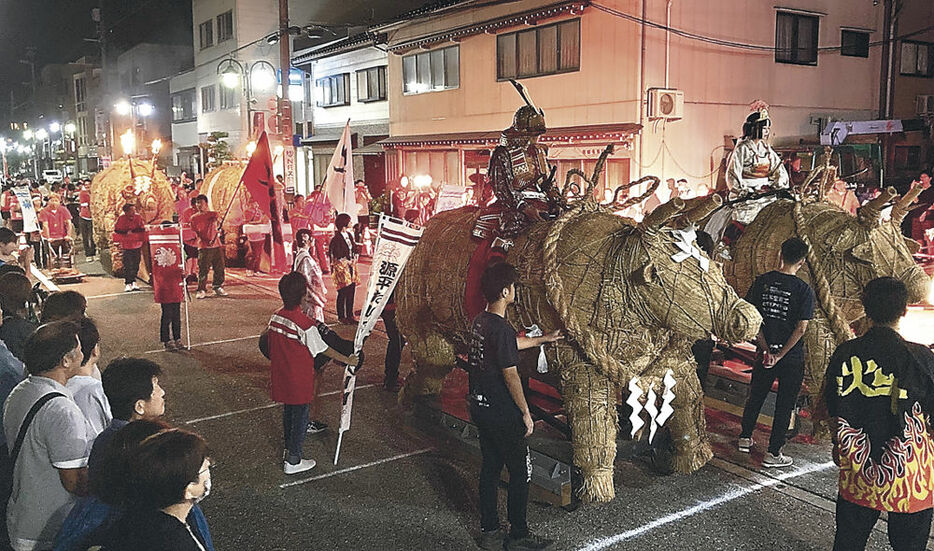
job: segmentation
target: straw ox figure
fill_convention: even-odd
[[[744,294],[757,276],[776,268],[781,242],[795,235],[808,242],[810,247],[805,266],[798,275],[813,287],[817,300],[814,316],[803,338],[807,348],[805,379],[813,404],[817,404],[827,363],[837,344],[853,337],[852,326],[859,332],[865,318],[860,298],[864,285],[876,277],[893,276],[907,285],[910,304],[925,300],[931,281],[911,256],[920,249],[917,242],[900,234],[900,225],[921,190],[918,186],[899,198],[894,188],[884,189],[880,196],[862,206],[855,217],[834,204],[820,199],[834,180],[832,167],[827,167],[817,192],[800,189],[797,200],[781,199],[763,209],[734,244],[731,250],[732,261],[722,267],[726,278],[740,294]],[[882,214],[883,208],[894,199],[890,217]]]
[[[613,214],[621,204],[598,205],[592,198],[592,184],[576,203],[567,204],[556,220],[535,222],[515,240],[505,259],[520,271],[516,302],[506,316],[515,327],[537,325],[544,331],[564,330],[567,339],[546,347],[549,370],[543,374],[536,371],[537,349],[520,353],[520,372],[553,383],[561,391],[570,428],[574,463],[584,476],[580,496],[586,501],[608,501],[614,497],[613,474],[618,428],[617,399],[634,378],[644,394],[652,384],[659,394],[665,374],[671,369],[676,382],[673,415],[666,423],[674,444],[674,469],[691,473],[713,457],[706,434],[701,390],[690,355],[691,343],[712,333],[732,343],[754,337],[762,320],[755,308],[738,297],[717,266],[692,245],[691,231],[681,232],[720,204],[719,198],[684,201],[678,198],[658,208],[640,224]],[[463,352],[471,321],[463,308],[469,259],[478,244],[468,235],[479,215],[477,208],[467,207],[438,214],[429,221],[396,290],[399,324],[412,347],[416,368],[407,379],[400,400],[439,392],[443,378],[455,363],[455,355]]]

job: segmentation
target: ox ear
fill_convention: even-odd
[[[630,280],[637,285],[644,285],[650,283],[656,275],[656,269],[653,262],[650,261],[640,268],[632,272],[630,276]]]
[[[921,250],[921,244],[917,241],[913,239],[908,237],[904,237],[905,243],[910,253],[913,255],[917,253]]]
[[[873,262],[872,247],[871,243],[867,241],[856,246],[852,248],[850,252],[852,256],[859,260],[869,263]]]

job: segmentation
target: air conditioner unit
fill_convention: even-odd
[[[934,95],[918,95],[916,98],[916,113],[921,116],[928,115],[934,115]]]
[[[684,92],[676,89],[652,88],[648,90],[649,94],[648,101],[648,117],[651,119],[656,119],[677,120],[683,118],[684,100]]]

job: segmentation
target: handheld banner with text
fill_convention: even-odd
[[[380,316],[401,275],[403,269],[422,234],[422,228],[385,215],[381,215],[377,232],[377,239],[367,286],[367,293],[354,340],[354,350],[356,354],[362,350],[364,341],[368,337]],[[337,447],[334,460],[335,466],[338,461],[343,433],[349,430],[350,426],[357,367],[348,365],[345,369],[342,396],[342,406]]]
[[[23,231],[27,233],[39,231],[39,227],[36,213],[30,192],[28,187],[23,186],[11,188],[19,202],[23,220]]]

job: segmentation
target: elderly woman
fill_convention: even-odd
[[[136,551],[172,550],[177,551],[205,551],[207,545],[200,532],[189,525],[187,520],[194,505],[209,495],[211,486],[209,451],[204,440],[196,434],[179,429],[168,429],[147,437],[132,451],[129,459],[128,508],[126,513],[113,527],[106,538],[105,549],[132,549]]]
[[[302,309],[307,316],[319,322],[324,322],[324,307],[326,303],[327,293],[321,268],[310,252],[314,242],[311,231],[303,228],[297,231],[293,245],[293,271],[301,273],[305,277],[307,290],[307,302],[303,303]]]

